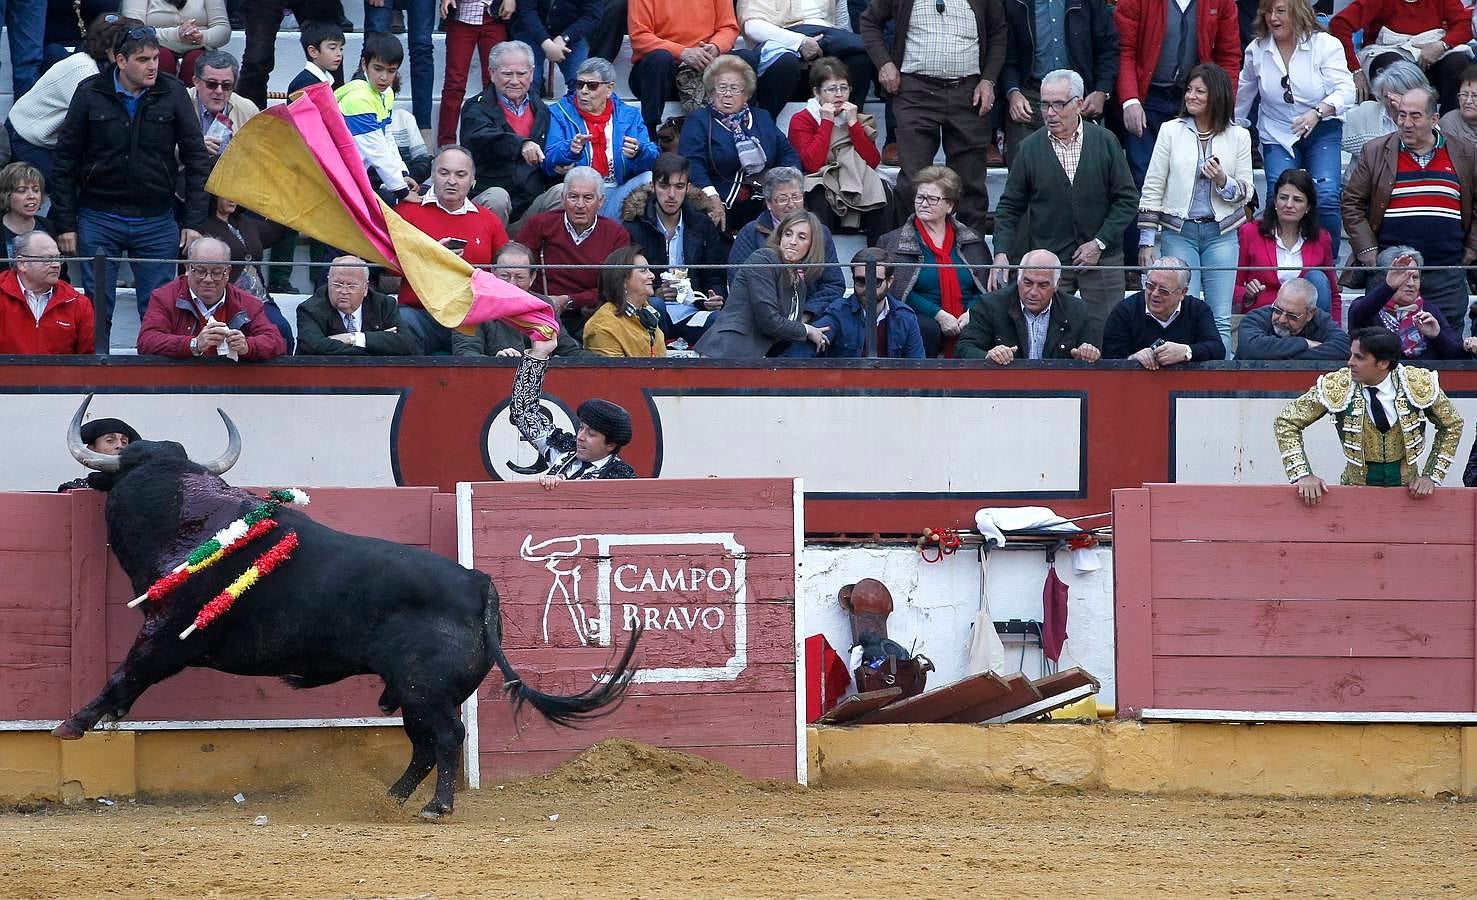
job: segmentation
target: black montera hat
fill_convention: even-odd
[[[125,422],[116,418],[101,418],[92,420],[82,425],[80,429],[80,435],[84,444],[90,445],[106,434],[121,433],[128,437],[130,444],[142,440],[135,430]]]
[[[585,401],[576,409],[579,421],[594,431],[600,432],[608,442],[621,446],[628,444],[632,436],[632,428],[630,416],[623,408],[609,401],[597,398]]]

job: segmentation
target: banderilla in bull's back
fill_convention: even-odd
[[[191,666],[231,673],[278,677],[296,688],[318,687],[360,674],[378,675],[385,684],[378,706],[388,716],[399,710],[412,748],[409,764],[388,794],[404,801],[436,767],[435,793],[419,814],[431,820],[451,813],[465,732],[458,708],[496,665],[517,711],[527,702],[552,723],[571,726],[615,710],[634,675],[633,657],[641,632],[638,626],[608,672],[585,691],[569,696],[546,694],[523,682],[502,650],[499,596],[490,577],[424,549],[346,534],[315,522],[302,512],[285,506],[274,513],[278,524],[237,556],[251,562],[290,531],[297,536],[291,555],[212,625],[181,637],[206,605],[242,577],[240,562],[202,568],[159,601],[144,604],[145,622],[128,654],[97,697],[54,729],[58,737],[75,740],[101,721],[121,720],[147,688]],[[262,499],[221,479],[241,455],[242,439],[231,418],[218,409],[228,433],[228,449],[214,460],[197,464],[176,441],[137,441],[115,456],[94,451],[81,441],[80,428],[92,395],[87,396],[74,415],[67,437],[72,456],[93,471],[88,483],[107,493],[106,520],[111,549],[139,595],[171,572],[189,553],[260,504]]]

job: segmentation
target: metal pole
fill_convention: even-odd
[[[878,299],[876,294],[877,286],[877,261],[869,257],[865,263],[865,276],[862,296],[865,321],[865,355],[869,358],[875,358],[879,355],[877,343],[877,333],[876,322]]]
[[[91,300],[94,308],[94,316],[95,354],[110,355],[110,339],[112,310],[99,303],[99,297],[105,283],[107,256],[99,249],[88,263],[92,269],[92,283],[93,287]]]

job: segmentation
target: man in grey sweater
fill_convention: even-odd
[[[1317,290],[1311,282],[1303,278],[1295,278],[1281,285],[1274,303],[1270,306],[1258,308],[1242,318],[1237,331],[1236,357],[1241,360],[1346,360],[1350,352],[1350,337],[1333,320],[1331,316],[1316,306]]]

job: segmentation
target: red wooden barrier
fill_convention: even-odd
[[[92,699],[129,650],[143,617],[125,605],[135,594],[107,547],[102,493],[80,491],[67,494],[0,493],[0,651],[0,722],[59,720]],[[362,677],[310,691],[295,691],[275,679],[234,676],[202,669],[190,669],[146,691],[125,722],[234,722],[256,720],[290,720],[310,723],[380,715],[375,704],[381,686],[377,679]],[[398,541],[453,556],[456,548],[453,499],[430,488],[341,489],[309,490],[312,502],[306,511],[316,520],[348,532]]]
[[[530,484],[477,484],[462,497],[463,560],[492,575],[501,593],[505,647],[521,678],[547,693],[584,691],[630,637],[635,621],[646,627],[637,652],[638,673],[624,704],[614,713],[577,730],[552,727],[528,709],[514,722],[495,669],[478,693],[475,707],[477,772],[485,778],[546,770],[603,738],[617,735],[693,752],[724,762],[753,777],[803,778],[796,692],[795,555],[799,538],[794,481],[778,479],[587,482],[547,491]]]
[[[1318,508],[1305,507],[1290,487],[1242,487],[1156,484],[1114,492],[1116,647],[1119,709],[1129,715],[1145,708],[1308,712],[1473,712],[1477,707],[1474,691],[1477,534],[1477,493],[1443,488],[1423,502],[1398,489],[1333,487]]]

